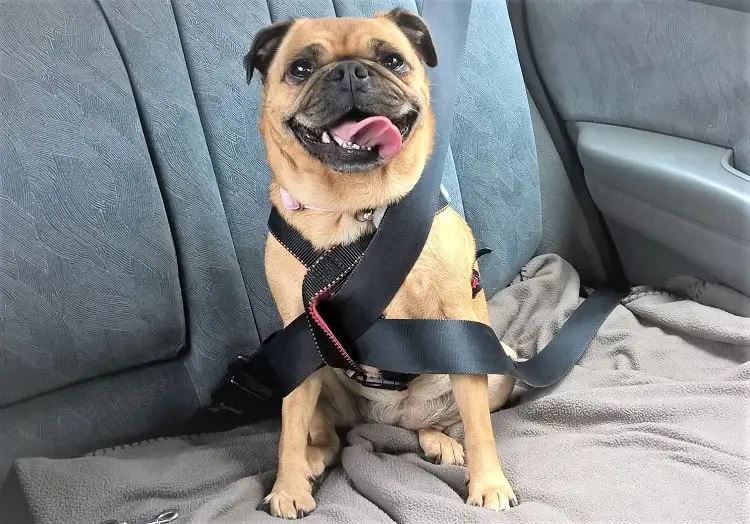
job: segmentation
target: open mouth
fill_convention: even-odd
[[[289,122],[289,127],[303,146],[314,156],[334,169],[347,172],[364,171],[386,162],[396,154],[407,140],[419,115],[417,111],[411,111],[406,116],[392,120],[386,116],[369,114],[359,110],[352,110],[336,121],[316,129],[304,126],[294,119]]]

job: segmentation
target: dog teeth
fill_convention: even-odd
[[[345,149],[362,150],[371,151],[373,146],[362,146],[356,143],[345,141],[333,133],[329,134],[325,131],[321,137],[321,141],[324,143],[330,143],[331,139],[338,145]]]

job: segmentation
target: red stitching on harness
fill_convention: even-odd
[[[317,299],[330,294],[324,290],[313,298],[309,305],[309,314],[320,328],[324,332],[346,360],[355,370],[360,370],[360,367],[353,360],[321,316],[317,309]]]
[[[342,356],[355,370],[362,371],[360,367],[351,357],[322,317],[317,308],[317,304],[319,299],[330,294],[330,289],[335,285],[355,267],[362,255],[360,255],[357,259],[336,278],[325,287],[317,292],[312,298],[309,304],[307,311],[309,315],[326,335],[339,351]],[[311,271],[322,258],[321,256],[313,265],[310,269]],[[317,349],[322,359],[325,361],[318,345]],[[317,341],[313,330],[312,335],[317,347]]]
[[[477,270],[472,270],[471,282],[472,298],[475,298],[482,289],[480,275]]]

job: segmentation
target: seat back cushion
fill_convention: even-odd
[[[136,3],[84,0],[0,0],[0,385],[0,482],[15,456],[78,454],[95,447],[130,440],[160,427],[179,423],[209,401],[210,394],[232,356],[257,346],[257,333],[222,205],[193,92],[174,11],[169,0]],[[240,57],[224,66],[234,68]]]
[[[110,32],[99,11],[73,3],[41,2],[33,10],[21,2],[3,2],[0,24],[0,340],[0,407],[79,381],[175,356],[185,343],[185,327],[177,260],[167,217],[128,76]]]

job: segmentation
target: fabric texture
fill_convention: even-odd
[[[750,112],[740,109],[750,106],[750,69],[747,65],[750,46],[750,15],[747,1],[703,2],[688,0],[646,0],[637,2],[590,0],[527,0],[525,4],[529,31],[536,61],[548,91],[565,120],[607,123],[664,133],[734,149],[735,166],[741,171],[750,172]]]
[[[81,1],[27,3],[5,0],[0,3],[0,82],[1,140],[14,146],[0,147],[0,234],[0,373],[3,379],[0,401],[16,401],[0,409],[0,479],[4,477],[14,457],[40,453],[77,454],[98,445],[126,440],[187,418],[209,400],[209,394],[232,356],[256,346],[258,339],[199,119],[170,1],[130,4]],[[176,358],[175,365],[159,365],[81,382],[159,360]],[[67,385],[71,386],[30,399],[26,398]],[[19,367],[18,360],[40,364]]]
[[[210,402],[210,394],[235,355],[250,352],[280,324],[264,277],[263,251],[266,234],[268,169],[257,125],[259,105],[258,81],[247,87],[241,61],[255,33],[266,24],[293,16],[363,16],[400,6],[419,11],[423,2],[388,0],[329,1],[285,0],[155,0],[132,2],[109,0],[0,0],[0,382],[0,481],[16,457],[34,455],[71,456],[108,443],[128,441],[165,426],[176,425]],[[459,80],[456,117],[445,181],[456,208],[467,216],[482,244],[496,251],[481,261],[486,290],[501,289],[536,250],[541,228],[536,158],[528,109],[506,12],[490,0],[476,0]]]
[[[583,282],[588,283],[606,282],[606,274],[586,220],[569,181],[560,157],[550,135],[532,98],[528,96],[536,145],[539,175],[542,218],[542,235],[537,254],[555,253],[571,263],[578,271]]]
[[[173,11],[170,1],[125,3],[114,0],[98,0],[111,32],[118,43],[139,108],[138,114],[149,142],[153,165],[157,173],[179,260],[181,283],[189,336],[183,362],[202,406],[209,401],[211,391],[226,369],[227,360],[238,353],[249,351],[259,343],[249,298],[244,291],[241,270],[223,207],[221,191],[214,174],[215,159],[211,148],[228,147],[229,140],[240,141],[238,137],[229,132],[214,139],[205,133],[201,116],[202,105],[196,103],[190,67],[198,68],[183,55],[184,40],[178,11]],[[259,142],[253,134],[242,138],[249,143]]]
[[[516,390],[509,405],[492,416],[501,462],[518,496],[521,505],[501,514],[465,505],[464,468],[430,464],[420,456],[416,433],[390,426],[364,425],[349,432],[340,463],[323,478],[316,493],[318,508],[305,522],[443,522],[448,514],[455,522],[747,522],[749,511],[747,493],[750,488],[747,412],[750,389],[750,318],[715,308],[724,302],[745,307],[748,299],[725,287],[683,279],[672,281],[673,294],[637,287],[609,317],[578,366],[558,386],[540,391]],[[224,433],[162,440],[102,450],[81,458],[65,460],[21,459],[13,471],[38,524],[99,521],[111,518],[140,522],[172,507],[183,513],[180,522],[209,523],[276,522],[255,508],[273,484],[278,436],[276,421]],[[579,277],[570,265],[556,255],[544,255],[530,261],[513,284],[492,298],[492,323],[499,334],[527,358],[544,347],[578,304]],[[448,432],[462,439],[460,424]],[[684,297],[706,298],[711,306]]]
[[[125,67],[101,12],[78,3],[37,2],[32,10],[24,3],[2,1],[0,9],[0,235],[0,409],[10,403],[87,379],[157,360],[173,358],[184,345],[186,336],[176,255],[167,218]]]

